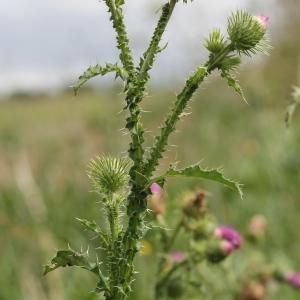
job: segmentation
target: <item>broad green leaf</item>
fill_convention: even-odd
[[[107,73],[114,72],[116,73],[116,77],[121,77],[124,81],[126,77],[127,77],[126,72],[124,69],[115,64],[108,64],[107,63],[105,67],[103,67],[97,64],[96,66],[90,67],[80,76],[78,80],[73,87],[73,88],[75,95],[77,95],[81,87],[90,79],[99,75],[103,76],[107,74]]]
[[[226,178],[223,174],[220,169],[206,169],[202,168],[199,164],[195,164],[195,165],[182,169],[176,169],[172,167],[161,177],[157,179],[158,181],[162,178],[169,177],[186,177],[201,178],[218,182],[239,193],[240,197],[243,198],[243,193],[241,188],[241,184],[232,180]]]
[[[242,98],[244,102],[248,103],[246,99],[242,89],[240,85],[236,79],[228,72],[223,71],[221,75],[221,76],[227,80],[227,82],[228,86],[233,88]]]
[[[97,264],[88,262],[88,258],[86,253],[78,253],[72,250],[61,250],[57,252],[56,256],[52,259],[50,264],[44,266],[44,275],[45,275],[54,270],[60,267],[67,267],[76,266],[90,271],[98,275],[99,275],[99,272]]]

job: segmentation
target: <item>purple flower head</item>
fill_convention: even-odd
[[[173,251],[175,252],[171,252],[170,255],[171,258],[174,262],[179,263],[180,263],[186,259],[187,255],[185,252],[177,251]]]
[[[157,183],[153,183],[152,185],[151,183],[150,190],[152,194],[160,194],[162,192],[162,188]]]
[[[267,26],[269,21],[269,17],[262,15],[258,15],[260,16],[255,16],[255,18],[265,29]]]
[[[285,280],[288,284],[296,289],[300,290],[300,274],[296,273],[287,273],[285,276]]]
[[[231,243],[234,248],[235,249],[236,249],[240,248],[241,244],[241,239],[240,235],[237,231],[230,227],[224,226],[219,226],[215,231],[215,236],[220,239],[225,240]]]

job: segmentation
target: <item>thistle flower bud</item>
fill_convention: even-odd
[[[291,272],[292,273],[288,273],[284,275],[284,279],[287,284],[288,284],[292,287],[298,290],[300,290],[300,274]]]
[[[262,283],[260,282],[252,281],[246,286],[240,295],[238,299],[241,300],[265,300],[267,296],[267,290],[266,286]]]
[[[162,193],[162,188],[157,183],[153,183],[152,185],[151,183],[150,190],[152,194],[158,194]]]
[[[267,27],[269,21],[269,17],[262,15],[258,16],[253,17],[256,18],[258,22],[260,22],[262,26]]]
[[[165,197],[162,189],[158,184],[154,183],[150,186],[150,190],[152,194],[149,199],[149,207],[152,212],[157,216],[164,215],[165,211]]]
[[[228,20],[228,25],[227,29],[228,33],[233,49],[239,52],[242,52],[246,54],[255,53],[261,49],[257,48],[264,38],[266,33],[266,29],[268,18],[264,16],[253,16],[243,11],[238,11],[231,16]]]
[[[199,191],[190,199],[187,202],[183,208],[183,212],[184,212],[186,216],[196,219],[203,217],[206,213],[207,209],[206,201],[207,193],[204,191]]]
[[[234,248],[235,249],[236,249],[240,248],[241,244],[241,238],[239,233],[234,229],[230,227],[224,226],[218,226],[220,227],[216,228],[214,234],[216,238],[230,242]]]
[[[214,263],[218,263],[222,261],[228,256],[236,249],[234,247],[230,242],[226,241],[220,241],[214,240],[210,242],[209,243],[206,250],[206,257],[209,262]]]
[[[252,241],[256,241],[264,238],[266,234],[268,224],[266,218],[262,215],[257,215],[252,218],[251,219],[248,225],[247,231],[247,235],[250,240]]]
[[[215,228],[215,224],[213,220],[210,218],[206,217],[202,220],[200,220],[190,226],[189,228],[193,233],[193,238],[196,240],[206,239],[212,236],[214,232]]]
[[[171,252],[170,255],[171,260],[176,263],[180,263],[184,261],[187,257],[187,254],[185,252],[179,251],[173,251],[175,252]]]

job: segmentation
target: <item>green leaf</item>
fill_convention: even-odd
[[[182,177],[201,178],[218,182],[239,193],[240,197],[243,198],[243,193],[241,188],[241,184],[232,180],[228,179],[225,177],[220,169],[206,169],[202,168],[199,164],[196,164],[189,167],[183,169],[179,169],[179,170],[172,167],[162,176],[162,178],[167,177]],[[160,178],[153,180],[155,182],[161,180],[161,176]]]
[[[227,80],[228,86],[233,88],[242,98],[244,102],[248,103],[246,99],[242,89],[238,82],[234,77],[233,75],[228,72],[224,71],[221,74],[221,76]]]
[[[106,246],[108,245],[107,236],[98,225],[95,221],[89,221],[85,219],[76,218],[81,224],[82,225],[87,229],[97,234],[100,238],[103,245]]]
[[[80,76],[78,80],[73,87],[73,88],[75,95],[77,95],[81,87],[89,80],[99,75],[103,76],[107,74],[107,73],[114,72],[116,73],[116,78],[119,77],[125,80],[127,76],[126,71],[122,68],[115,64],[108,64],[107,63],[105,67],[103,67],[97,64],[96,66],[90,67]]]
[[[71,250],[61,250],[57,252],[56,256],[52,259],[50,264],[44,266],[44,272],[43,274],[45,275],[54,270],[60,267],[67,267],[76,266],[90,271],[98,275],[99,275],[99,272],[97,264],[89,262],[87,253],[78,253],[70,249]]]

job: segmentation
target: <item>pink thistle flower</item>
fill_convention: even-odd
[[[235,249],[235,248],[231,242],[224,240],[223,242],[222,240],[221,247],[222,251],[227,255],[230,255]]]
[[[287,273],[284,278],[287,283],[294,288],[300,290],[300,274],[296,273]]]
[[[255,16],[255,18],[265,29],[267,26],[269,21],[269,17],[262,15],[258,15],[260,16]]]
[[[179,263],[183,262],[187,257],[187,254],[183,252],[179,251],[173,251],[175,252],[171,252],[170,255],[171,258],[174,262]]]
[[[160,194],[162,192],[162,188],[157,183],[153,183],[152,185],[151,183],[150,190],[152,194]]]
[[[230,227],[224,226],[218,226],[220,227],[216,228],[214,233],[216,237],[220,239],[225,240],[231,243],[234,248],[235,249],[236,249],[240,248],[241,244],[241,239],[240,235],[237,231]]]

